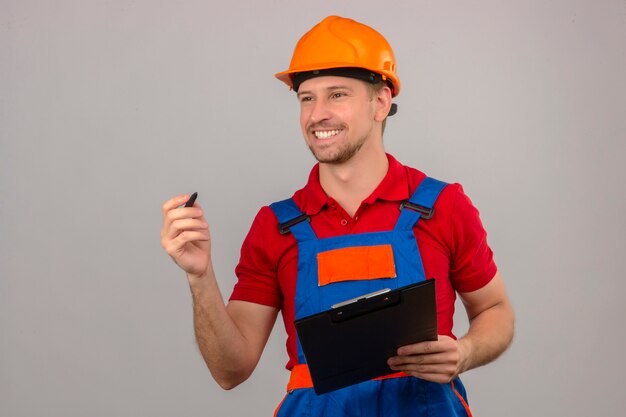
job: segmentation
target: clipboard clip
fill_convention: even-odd
[[[389,287],[384,289],[380,290],[354,298],[338,303],[332,305],[331,308],[334,309],[363,300],[370,298],[389,292],[390,291]]]
[[[332,306],[331,317],[331,322],[341,322],[359,316],[392,306],[400,302],[400,292],[393,292],[388,288],[374,292],[336,304]]]

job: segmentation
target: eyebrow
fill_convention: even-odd
[[[353,91],[353,89],[347,85],[337,84],[338,85],[334,85],[324,88],[324,91],[328,92],[334,90],[341,89],[351,91]],[[305,91],[300,90],[297,94],[298,99],[301,95],[310,94],[314,94],[310,91],[304,90]]]

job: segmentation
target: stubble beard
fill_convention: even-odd
[[[309,149],[318,162],[329,164],[341,164],[347,162],[356,155],[366,142],[371,131],[365,134],[357,141],[353,143],[343,143],[338,149],[331,153],[327,154],[323,148],[316,151],[316,150],[313,146],[309,145]]]
[[[333,164],[339,164],[344,163],[351,159],[362,147],[365,141],[361,141],[353,144],[347,144],[342,147],[336,151],[330,154],[326,155],[322,149],[318,153],[312,146],[308,146],[310,150],[318,162],[322,163]]]

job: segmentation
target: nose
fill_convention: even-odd
[[[330,108],[328,104],[325,100],[321,99],[317,99],[311,103],[309,109],[309,113],[308,118],[309,122],[314,124],[322,122],[331,118]]]

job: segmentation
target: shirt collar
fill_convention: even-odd
[[[363,203],[372,204],[377,200],[392,201],[399,201],[407,200],[410,196],[410,188],[408,177],[407,169],[391,155],[387,154],[389,165],[387,173],[381,182],[372,193]],[[302,210],[309,215],[313,215],[318,213],[329,203],[330,197],[326,194],[321,185],[319,179],[319,164],[316,164],[311,171],[309,177],[308,181],[304,188],[297,192],[294,196],[297,200]]]

